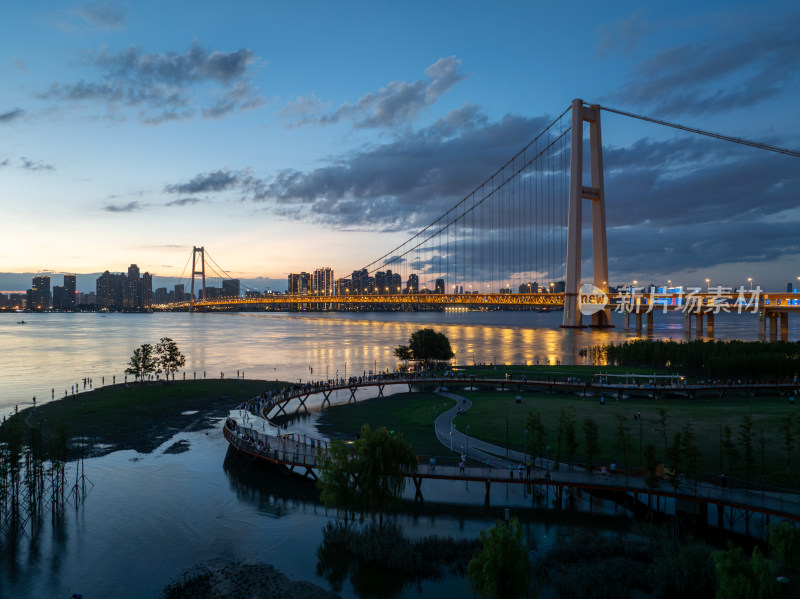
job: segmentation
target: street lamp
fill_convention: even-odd
[[[707,285],[707,290],[711,291],[710,290],[710,279],[708,278],[706,278],[705,281]]]
[[[752,281],[753,279],[751,278],[746,279],[748,280],[750,288],[751,291],[752,289]]]
[[[465,453],[467,460],[469,457],[469,433],[470,425],[466,425],[466,453]]]

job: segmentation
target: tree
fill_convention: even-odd
[[[787,460],[786,462],[787,474],[789,474],[791,470],[791,453],[796,440],[794,429],[794,414],[788,412],[781,424],[780,429],[782,436],[784,450],[787,452]]]
[[[712,554],[717,580],[716,599],[778,599],[782,593],[780,586],[775,577],[775,563],[764,556],[759,546],[754,547],[750,559],[746,559],[742,547],[735,547],[729,542],[729,551],[718,551]]]
[[[746,478],[749,482],[750,468],[753,461],[753,441],[752,418],[750,414],[746,414],[742,418],[739,428],[738,434],[741,447],[744,449],[744,453]]]
[[[584,434],[584,448],[587,457],[587,461],[589,465],[593,464],[594,457],[600,452],[598,426],[595,420],[590,417],[584,419],[582,426]]]
[[[427,363],[437,361],[443,361],[450,360],[454,355],[448,338],[442,333],[437,333],[432,329],[424,328],[412,333],[409,339],[408,347],[414,360],[421,361]],[[394,350],[397,357],[398,351],[405,346],[400,346]]]
[[[407,476],[416,468],[417,458],[401,434],[393,435],[384,427],[372,431],[367,423],[362,426],[360,437],[351,449],[339,440],[332,441],[328,450],[318,449],[318,461],[319,477],[317,483],[321,497],[326,506],[335,508],[347,518],[349,512],[380,514],[381,526],[383,512],[393,507],[399,500],[405,486]]]
[[[170,373],[174,372],[185,365],[185,356],[180,352],[176,343],[171,338],[162,337],[156,347],[156,356],[160,372],[164,373],[168,382]]]
[[[574,415],[574,408],[567,407],[562,404],[560,407],[559,416],[558,456],[557,459],[560,463],[561,443],[563,442],[569,458],[570,464],[570,469],[572,469],[572,464],[577,447],[576,422]]]
[[[674,490],[676,493],[680,483],[680,475],[683,469],[682,456],[682,452],[681,433],[675,433],[672,444],[668,447],[666,456],[670,470],[668,475],[668,479]]]
[[[629,464],[629,454],[632,448],[632,444],[630,432],[630,428],[627,424],[627,417],[617,413],[615,415],[617,419],[617,427],[615,433],[613,449],[620,454],[622,454],[626,468]]]
[[[482,548],[476,551],[467,568],[467,579],[474,593],[489,599],[516,599],[530,595],[530,566],[527,544],[523,538],[522,529],[517,518],[512,518],[508,524],[498,521],[495,526],[487,531],[480,531]]]
[[[659,406],[657,409],[659,416],[656,421],[660,428],[662,433],[664,446],[664,454],[666,457],[667,449],[667,410],[663,406]]]
[[[133,354],[130,359],[129,364],[124,373],[135,376],[142,383],[146,375],[156,372],[157,366],[156,356],[153,347],[149,344],[144,344],[135,349]]]
[[[394,354],[399,360],[406,361],[410,360],[414,357],[408,345],[402,345],[394,348]]]
[[[722,443],[723,451],[728,459],[728,471],[730,475],[732,473],[734,463],[738,461],[739,457],[739,452],[733,440],[731,428],[727,425],[725,425],[722,432]]]
[[[700,454],[698,449],[696,435],[693,430],[692,420],[687,420],[684,424],[681,434],[680,443],[680,452],[684,468],[692,473],[696,481],[696,473]]]
[[[784,566],[796,569],[800,569],[800,529],[791,522],[785,521],[778,524],[770,525],[768,529],[768,540],[770,556],[780,564]]]
[[[544,451],[544,445],[546,438],[546,432],[539,412],[528,413],[526,424],[526,428],[531,432],[533,445],[536,449],[536,454],[541,458]]]
[[[658,484],[657,468],[658,464],[655,446],[651,443],[647,443],[644,449],[644,460],[646,471],[646,477],[645,479],[646,483],[650,489],[654,489]]]

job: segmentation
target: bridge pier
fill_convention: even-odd
[[[300,402],[300,406],[298,406],[297,411],[298,412],[300,411],[300,407],[304,408],[306,412],[307,413],[308,413],[308,409],[305,404],[305,403],[308,398],[310,394],[306,394],[302,399],[299,395],[297,398]]]
[[[641,333],[642,329],[642,313],[637,310],[635,317],[636,331]]]
[[[358,386],[354,386],[349,388],[350,392],[350,397],[348,401],[348,403],[357,401],[355,397],[355,393],[358,389]]]
[[[626,331],[630,330],[630,313],[626,308],[623,312],[623,329]]]
[[[703,330],[703,316],[702,312],[698,311],[695,315],[696,323],[696,336],[701,338]]]
[[[654,314],[652,310],[647,313],[646,327],[648,332],[652,332],[654,327]]]
[[[773,313],[769,313],[770,336],[770,340],[773,341],[777,340],[778,330],[778,323],[777,314]]]
[[[783,341],[788,341],[788,316],[789,316],[788,312],[780,312],[780,339]]]
[[[486,508],[490,507],[490,490],[491,480],[487,479],[485,483],[485,496],[484,505]]]
[[[378,397],[384,397],[384,391],[385,385],[378,384],[378,392],[379,390]]]
[[[691,315],[689,312],[685,312],[687,313],[684,313],[684,331],[687,335],[691,336],[692,324],[692,320]]]
[[[758,330],[759,338],[766,338],[766,322],[768,317],[766,309],[762,309],[759,313],[758,318]]]
[[[707,326],[707,335],[712,338],[714,331],[714,312],[710,312],[706,314]]]
[[[330,408],[331,403],[329,398],[332,392],[333,391],[322,391],[323,395],[324,395],[324,399],[322,402],[322,406],[323,406],[327,403]]]

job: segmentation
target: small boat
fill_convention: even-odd
[[[17,321],[17,324],[26,324],[26,321],[22,320],[23,321]]]

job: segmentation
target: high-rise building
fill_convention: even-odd
[[[52,306],[54,310],[59,311],[64,309],[65,297],[65,288],[62,286],[56,286],[54,285],[52,289]]]
[[[538,293],[538,283],[535,282],[531,283],[527,283],[519,285],[519,293],[529,294],[534,293]]]
[[[96,280],[96,300],[97,306],[101,309],[121,310],[124,305],[124,293],[126,285],[126,276],[123,274],[112,274],[107,270]]]
[[[156,289],[153,294],[153,302],[156,304],[166,304],[168,295],[166,287],[161,287]]]
[[[335,286],[334,291],[337,296],[349,294],[352,283],[350,279],[346,278],[340,278],[335,281]]]
[[[139,280],[140,272],[138,266],[132,263],[129,267],[124,287],[123,302],[123,308],[134,309],[140,304],[140,300],[138,296],[140,291]]]
[[[445,280],[442,278],[437,278],[435,282],[435,293],[438,294],[445,294]]]
[[[315,295],[326,296],[334,295],[334,271],[329,267],[322,267],[316,269],[313,276],[313,292]]]
[[[288,275],[288,286],[287,293],[291,295],[301,295],[308,294],[311,288],[311,275],[305,271],[300,273],[292,273]]]
[[[62,309],[67,310],[74,310],[77,304],[76,289],[76,274],[65,274],[63,278],[64,280],[64,297],[62,303]]]
[[[402,276],[398,273],[393,273],[392,270],[386,270],[386,285],[389,289],[389,294],[400,294],[402,291]]]
[[[410,274],[407,283],[407,287],[408,293],[414,294],[419,292],[419,279],[418,275],[414,274]]]
[[[234,298],[238,299],[240,296],[240,279],[226,279],[222,281],[222,295],[225,297]]]
[[[51,297],[50,276],[38,276],[34,278],[33,276],[31,294],[31,309],[38,309],[47,310],[51,305]]]
[[[352,279],[352,286],[351,293],[358,295],[366,294],[368,289],[368,273],[367,269],[353,270],[351,281]]]
[[[152,307],[152,299],[153,295],[152,290],[152,275],[148,272],[143,273],[138,285],[137,299],[137,303],[134,307],[137,309],[148,309]]]
[[[382,271],[379,271],[375,273],[374,281],[375,279],[375,286],[377,294],[382,295],[388,294],[388,287],[387,283],[386,272]]]
[[[174,295],[173,302],[181,302],[186,301],[190,298],[185,297],[185,284],[176,284],[174,287]]]

